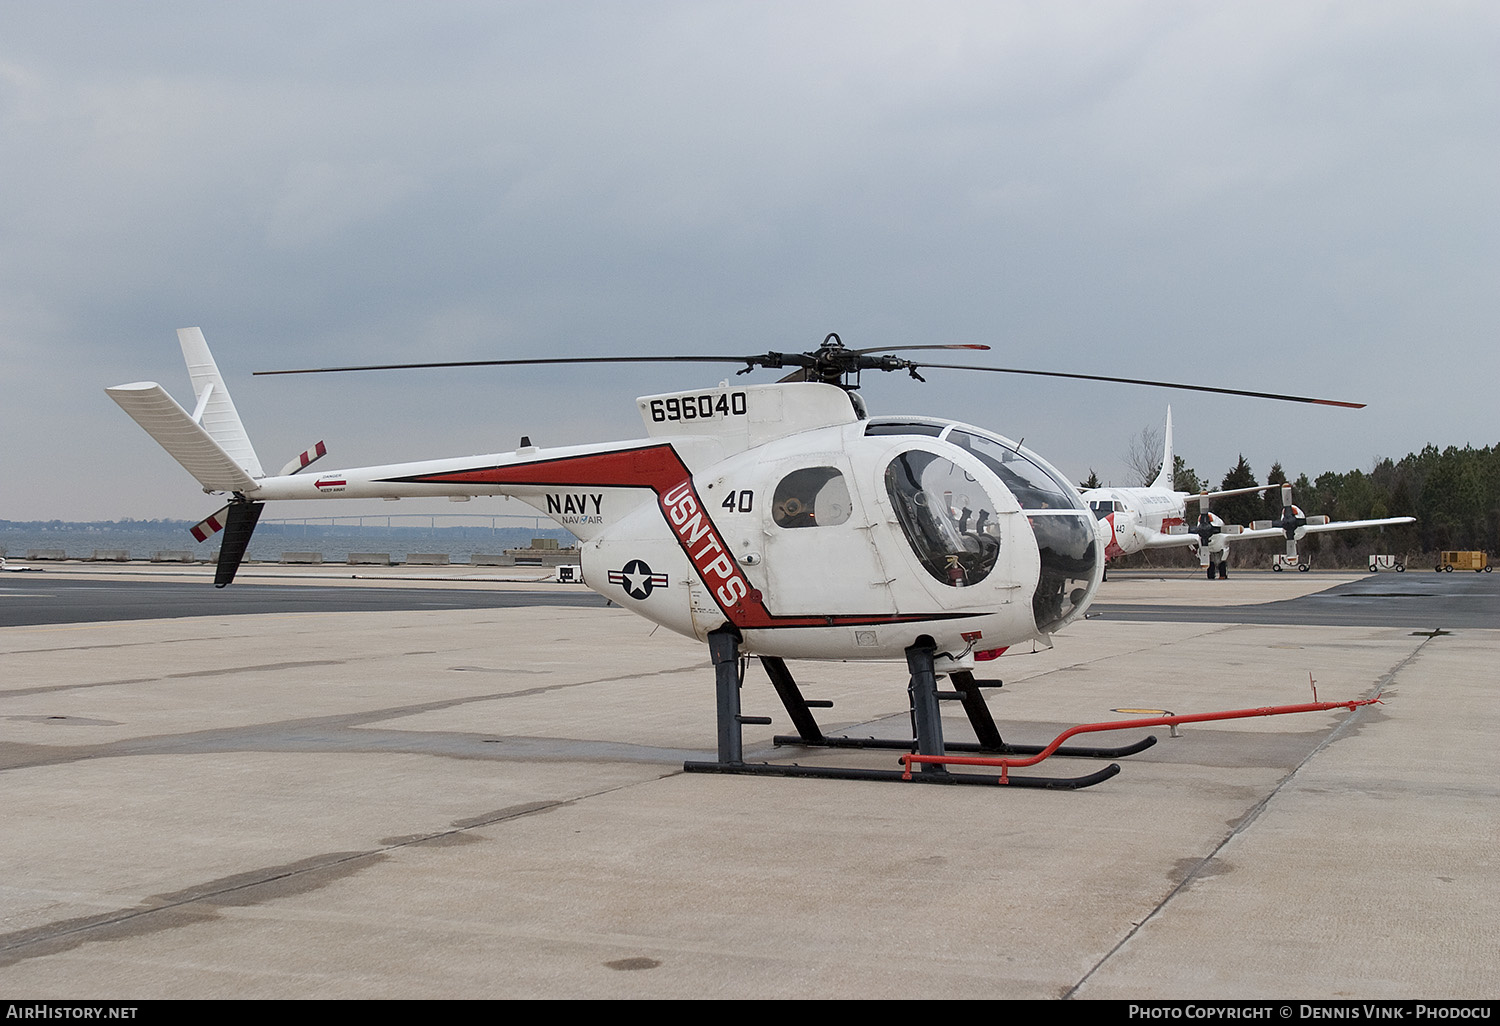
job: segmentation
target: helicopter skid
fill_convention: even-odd
[[[794,777],[955,785],[980,785],[1063,790],[1075,790],[1094,785],[1114,776],[1120,772],[1119,764],[1112,763],[1092,773],[1075,777],[1042,777],[1011,775],[1000,777],[990,774],[944,772],[926,772],[909,774],[902,770],[889,770],[752,763],[732,764],[696,761],[683,763],[686,772],[765,776]]]
[[[999,775],[951,772],[942,762],[953,752],[974,752],[989,755],[1033,756],[1045,751],[1039,747],[1005,745],[979,690],[984,686],[1000,687],[1000,681],[977,682],[967,670],[950,673],[956,692],[937,693],[932,647],[915,645],[907,650],[914,740],[837,737],[824,736],[811,712],[811,706],[828,707],[832,703],[807,701],[780,657],[761,657],[761,661],[800,734],[795,737],[775,737],[775,743],[814,747],[886,749],[921,755],[929,760],[914,774],[905,758],[905,770],[889,770],[745,762],[743,755],[742,726],[749,724],[766,725],[770,718],[741,715],[739,698],[744,675],[736,633],[730,628],[709,632],[710,651],[715,669],[718,704],[719,760],[684,762],[686,772],[857,780],[1011,786],[1071,791],[1096,784],[1120,772],[1116,762],[1094,772],[1074,777],[1037,777],[1013,775],[1006,766]],[[976,743],[944,744],[938,699],[961,700],[979,739]],[[1055,745],[1049,754],[1091,758],[1114,758],[1132,755],[1155,744],[1153,735],[1134,744],[1117,748],[1076,747],[1059,751]]]

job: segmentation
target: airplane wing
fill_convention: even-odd
[[[1148,533],[1142,531],[1143,547],[1149,549],[1195,547],[1201,543],[1198,535],[1192,533],[1178,534],[1166,534],[1154,532]]]
[[[1240,541],[1275,538],[1286,539],[1286,534],[1282,528],[1250,528],[1242,531],[1235,540]],[[1307,530],[1312,531],[1311,526]]]
[[[1389,518],[1313,523],[1310,518],[1308,523],[1301,529],[1304,533],[1309,534],[1412,523],[1416,521],[1414,517],[1395,517]],[[1234,539],[1240,541],[1270,538],[1286,539],[1285,529],[1278,527],[1257,527],[1242,530]]]
[[[1309,524],[1307,528],[1308,533],[1349,530],[1361,528],[1411,523],[1415,523],[1415,517],[1401,517],[1347,521],[1333,521],[1321,525]]]

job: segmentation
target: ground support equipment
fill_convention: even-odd
[[[1020,759],[959,756],[935,756],[922,753],[906,753],[900,760],[910,775],[913,764],[924,770],[930,765],[960,765],[994,767],[1000,769],[1000,777],[992,782],[1000,784],[1012,784],[1015,778],[1008,778],[1009,768],[1031,766],[1061,751],[1062,741],[1081,733],[1133,729],[1155,726],[1171,726],[1174,730],[1179,724],[1330,710],[1342,708],[1352,711],[1362,706],[1381,703],[1379,695],[1368,699],[1276,706],[1186,715],[1169,714],[1156,717],[1078,725],[1062,733],[1036,756]]]

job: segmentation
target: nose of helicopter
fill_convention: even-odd
[[[942,467],[954,471],[946,479],[938,473],[938,481],[951,480],[955,496],[971,482],[977,482],[985,493],[1005,500],[987,508],[998,511],[1007,508],[1024,516],[1038,553],[1037,582],[1033,593],[1032,610],[1037,633],[1049,634],[1082,615],[1102,579],[1106,541],[1100,536],[1099,520],[1067,478],[1036,454],[1007,439],[967,425],[952,425],[940,438],[979,464],[965,467],[949,458],[938,459],[940,442],[911,443],[913,458],[923,460],[923,468]],[[925,509],[946,505],[952,512],[955,503],[937,483]],[[964,521],[961,509],[953,530],[958,535],[982,533],[981,526]],[[968,574],[963,583],[975,583],[984,577]],[[895,481],[918,482],[910,472]],[[892,503],[900,509],[899,496],[893,494]],[[927,485],[926,470],[919,483]],[[898,467],[900,457],[888,466]]]
[[[1038,582],[1033,599],[1033,611],[1038,630],[1043,633],[1052,633],[1082,616],[1095,594],[1102,579],[1106,541],[1103,534],[1105,529],[1114,530],[1109,522],[1096,520],[1086,509],[1049,509],[1026,511],[1037,545],[1040,563]]]

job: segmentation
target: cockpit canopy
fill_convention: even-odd
[[[1041,558],[1040,579],[1032,601],[1037,628],[1045,633],[1056,630],[1080,611],[1094,589],[1100,556],[1093,513],[1063,477],[1040,458],[1005,438],[959,423],[913,418],[876,418],[867,423],[866,435],[922,435],[955,445],[993,472],[1018,501],[1032,528]],[[885,485],[903,531],[925,569],[938,581],[956,588],[982,582],[995,566],[999,550],[998,536],[986,529],[986,522],[994,516],[995,502],[978,482],[951,461],[926,449],[913,448],[896,456],[886,467]]]

